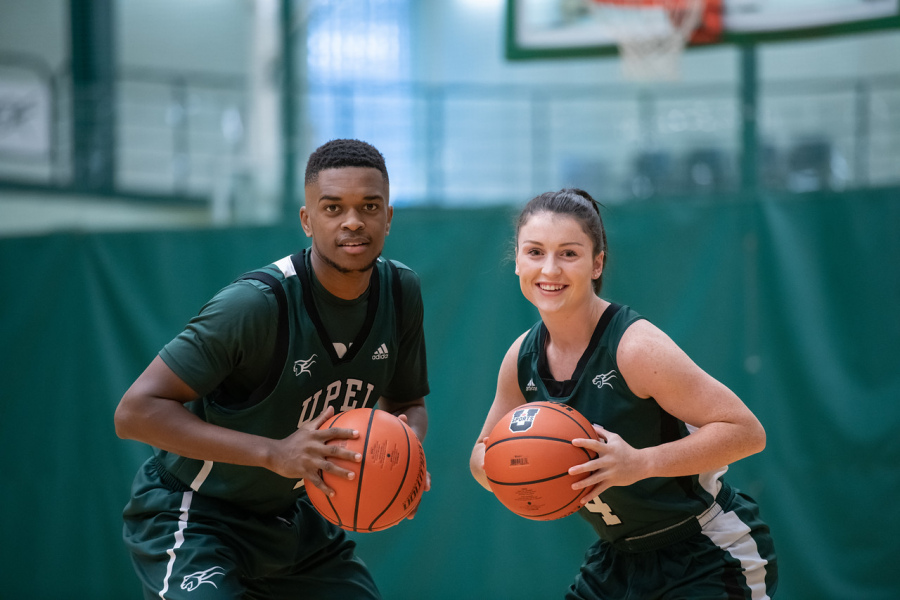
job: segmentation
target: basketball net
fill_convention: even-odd
[[[688,41],[701,22],[706,0],[593,0],[592,4],[598,26],[617,43],[621,57],[623,74],[626,79],[639,81],[676,80],[680,77],[680,60]]]

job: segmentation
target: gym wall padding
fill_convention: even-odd
[[[611,249],[603,296],[632,306],[670,334],[701,366],[735,390],[759,417],[769,433],[766,451],[731,466],[729,481],[757,498],[773,530],[781,567],[780,599],[888,600],[900,597],[900,582],[889,567],[900,529],[896,500],[900,489],[900,191],[872,190],[863,192],[614,205],[605,210]],[[155,354],[218,289],[243,272],[288,254],[308,244],[296,222],[279,227],[118,233],[68,233],[0,240],[0,339],[4,345],[0,369],[0,519],[0,598],[137,600],[141,594],[120,538],[120,516],[135,469],[150,452],[145,445],[116,438],[111,417],[119,398]],[[356,535],[360,553],[373,570],[386,599],[560,599],[594,536],[578,516],[544,524],[514,516],[475,483],[468,472],[468,456],[492,398],[498,365],[508,345],[538,318],[534,310],[521,296],[511,262],[513,209],[447,210],[398,208],[385,254],[412,266],[422,278],[432,393],[429,398],[430,428],[425,447],[433,482],[416,519],[381,533]]]

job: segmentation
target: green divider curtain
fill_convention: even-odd
[[[889,567],[900,524],[894,504],[900,493],[900,229],[900,196],[896,189],[843,194],[765,197],[752,201],[662,202],[612,206],[604,211],[611,249],[604,296],[630,305],[661,327],[705,369],[734,389],[760,418],[769,433],[766,451],[734,465],[727,475],[733,484],[755,496],[773,529],[782,575],[778,597],[787,599],[882,600],[900,598],[900,585]],[[0,240],[0,339],[4,345],[0,371],[0,511],[4,544],[0,548],[0,597],[36,599],[138,599],[141,593],[120,539],[121,515],[135,469],[151,450],[115,437],[112,415],[119,398],[157,352],[217,290],[244,272],[296,251],[308,243],[296,223],[273,228],[113,233],[70,233]],[[520,294],[511,259],[515,210],[435,210],[398,208],[385,253],[415,269],[422,278],[431,384],[429,435],[424,444],[433,483],[415,520],[380,533],[355,535],[361,555],[372,568],[386,599],[542,599],[562,597],[594,536],[578,516],[547,523],[527,521],[506,510],[469,476],[468,455],[492,399],[500,360],[511,342],[538,318]]]

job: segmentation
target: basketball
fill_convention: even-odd
[[[306,489],[311,503],[325,519],[345,530],[359,532],[379,531],[396,525],[411,513],[418,503],[425,484],[426,466],[424,451],[415,433],[399,418],[382,410],[362,408],[336,414],[321,425],[320,429],[335,427],[355,429],[360,432],[357,439],[332,439],[327,444],[338,444],[363,455],[360,463],[337,459],[331,459],[339,466],[355,473],[354,479],[348,480],[320,471],[324,482],[336,492],[331,498],[314,486],[308,485]]]
[[[577,511],[581,506],[580,501],[592,488],[573,490],[570,485],[588,476],[588,472],[574,476],[568,474],[569,468],[596,458],[597,454],[586,449],[572,445],[571,440],[578,438],[600,439],[588,420],[571,406],[553,402],[534,402],[517,407],[505,415],[491,431],[486,444],[484,470],[494,494],[505,507],[523,517],[534,520],[553,520],[565,517]]]

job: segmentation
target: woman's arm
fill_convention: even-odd
[[[486,489],[491,491],[484,469],[485,441],[495,425],[504,415],[514,408],[527,402],[518,386],[517,373],[517,362],[519,349],[526,334],[522,334],[510,347],[504,357],[499,371],[497,388],[494,400],[477,441],[470,456],[470,469],[475,479]]]
[[[760,451],[765,447],[765,432],[759,421],[734,392],[702,370],[663,332],[648,322],[640,320],[631,325],[622,337],[617,353],[619,371],[632,392],[643,398],[651,397],[668,413],[696,429],[687,437],[653,447],[635,450],[614,432],[595,426],[598,433],[605,441],[577,440],[576,445],[590,448],[600,454],[597,459],[570,469],[570,473],[593,472],[590,476],[574,485],[575,489],[597,486],[588,500],[610,487],[628,485],[649,477],[676,477],[713,471]]]

